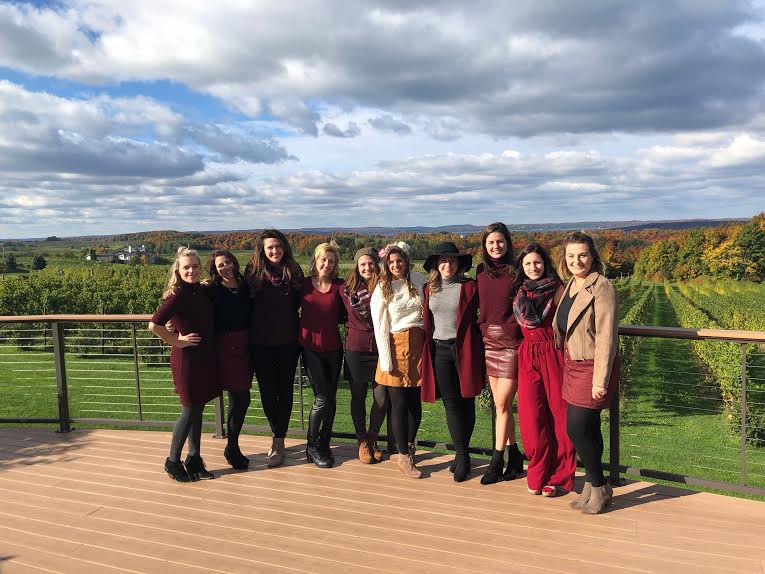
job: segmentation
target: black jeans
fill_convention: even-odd
[[[593,487],[598,487],[606,484],[603,471],[602,458],[604,448],[601,427],[601,411],[568,404],[567,409],[567,433],[571,439],[578,454],[584,464],[586,475],[586,481],[591,483]]]
[[[257,345],[252,348],[254,366],[264,412],[267,418],[273,434],[275,438],[285,438],[288,429],[292,410],[295,374],[299,352],[298,344],[291,344],[273,347]]]
[[[336,398],[339,378],[342,362],[342,350],[323,352],[318,352],[303,348],[302,353],[303,361],[314,395],[314,402],[309,415],[308,435],[317,436],[321,430],[331,433],[336,411]]]
[[[443,401],[449,432],[456,451],[461,452],[467,452],[475,425],[475,398],[463,398],[462,395],[457,367],[456,344],[455,340],[445,341],[435,340],[434,371],[436,384]]]
[[[388,400],[387,387],[377,384],[374,379],[378,358],[378,353],[354,351],[347,350],[345,354],[346,367],[350,376],[351,402],[350,409],[355,431],[359,440],[367,436],[366,417],[366,399],[369,385],[371,381],[373,392],[373,401],[370,413],[369,434],[372,439],[376,440],[387,412]]]
[[[422,419],[422,405],[419,387],[387,387],[391,405],[391,410],[389,422],[395,439],[397,448],[399,453],[407,453],[409,449],[408,445],[415,442],[417,433]]]

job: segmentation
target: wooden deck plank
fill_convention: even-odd
[[[478,483],[479,469],[465,483],[455,484],[446,468],[452,457],[420,452],[418,463],[429,478],[417,482],[402,478],[394,462],[365,466],[356,459],[355,444],[334,445],[337,467],[326,471],[304,463],[301,440],[288,440],[289,462],[282,468],[266,469],[265,455],[271,443],[268,437],[243,436],[241,443],[252,461],[250,472],[233,472],[222,457],[223,442],[204,437],[202,448],[208,467],[219,475],[218,480],[182,485],[168,480],[161,468],[169,443],[169,433],[149,431],[83,430],[59,436],[48,429],[0,429],[0,522],[8,532],[8,521],[28,538],[16,544],[38,544],[59,532],[68,532],[59,542],[74,559],[100,561],[112,569],[125,567],[125,556],[141,556],[140,572],[170,574],[190,571],[190,555],[201,568],[218,572],[270,571],[274,568],[290,571],[485,572],[521,569],[531,572],[590,572],[608,569],[617,572],[765,572],[765,532],[763,503],[636,482],[618,490],[613,512],[592,518],[568,510],[569,496],[551,500],[527,495],[524,480],[484,487]],[[47,567],[43,563],[12,566],[16,570]],[[138,557],[127,564],[139,567]],[[176,549],[179,540],[186,552]]]

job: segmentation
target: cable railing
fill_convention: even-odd
[[[765,332],[689,329],[666,327],[620,326],[620,336],[630,356],[624,356],[620,392],[603,416],[605,449],[611,481],[616,484],[626,474],[744,493],[765,496]],[[169,363],[169,349],[145,328],[150,315],[42,315],[0,317],[0,424],[57,424],[59,432],[69,432],[74,424],[156,428],[171,428],[181,409],[173,389]],[[444,450],[452,449],[441,403],[425,404],[418,445]],[[289,433],[298,437],[304,431],[313,396],[301,367],[294,381],[295,400]],[[493,412],[479,412],[470,452],[491,454],[493,441]],[[334,437],[356,438],[349,413],[350,394],[347,384],[341,381]],[[205,428],[225,437],[227,397],[223,394],[205,411]],[[252,403],[245,419],[245,431],[269,432],[256,383],[252,387]]]

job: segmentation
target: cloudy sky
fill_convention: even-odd
[[[109,233],[157,229],[243,229],[265,227],[480,224],[499,219],[511,223],[752,216],[765,207],[765,0],[746,2],[720,0],[558,1],[307,0],[303,1],[195,0],[37,0],[0,3],[0,238]]]

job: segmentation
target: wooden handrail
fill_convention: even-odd
[[[674,327],[641,326],[633,325],[620,325],[619,330],[619,335],[630,336],[680,339],[701,340],[719,340],[745,343],[765,343],[765,331],[751,331],[708,329],[694,329]],[[114,323],[123,322],[148,322],[152,316],[148,314],[121,314],[117,315],[91,314],[61,314],[55,315],[0,316],[0,323],[53,322],[81,322],[85,323],[92,322]]]

